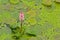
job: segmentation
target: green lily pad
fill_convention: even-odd
[[[10,39],[11,35],[11,29],[5,25],[3,28],[1,24],[0,27],[1,25],[0,34],[0,39],[3,40],[7,39],[8,36]],[[3,25],[4,25],[4,24],[3,23]]]
[[[10,3],[14,4],[18,4],[19,2],[19,0],[10,0]]]
[[[35,19],[33,18],[31,18],[27,20],[30,24],[31,25],[35,25],[37,23]]]
[[[39,25],[32,26],[34,25],[27,27],[26,29],[26,33],[32,34],[36,36],[42,32],[43,30],[42,31],[42,27],[43,26]]]
[[[42,0],[42,4],[47,6],[51,6],[52,4],[52,0]]]

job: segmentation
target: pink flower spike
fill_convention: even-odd
[[[23,12],[20,12],[19,17],[20,21],[24,20],[24,16]]]

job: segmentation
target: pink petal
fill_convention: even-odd
[[[24,20],[24,16],[23,12],[20,12],[19,17],[20,21],[23,20]]]

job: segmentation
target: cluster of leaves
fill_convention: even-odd
[[[56,35],[60,35],[60,30],[59,32],[60,28],[60,1],[58,0],[8,0],[10,1],[7,0],[3,1],[5,0],[0,0],[0,23],[1,21],[0,26],[0,36],[1,34],[0,39],[3,40],[60,40],[59,38],[56,38],[56,36],[59,37]],[[22,30],[24,31],[20,32],[20,21],[18,19],[19,13],[21,9],[23,11],[25,15],[25,19],[23,25],[23,29]]]

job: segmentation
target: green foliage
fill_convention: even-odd
[[[60,0],[54,0],[58,3],[60,3]]]
[[[20,0],[10,0],[10,3],[15,4],[19,3]]]
[[[1,23],[0,26],[0,38],[1,40],[5,40],[9,38],[9,40],[12,39],[11,36],[11,29],[8,27],[3,23]]]
[[[52,0],[42,0],[42,3],[47,6],[51,6],[52,4]]]
[[[60,0],[0,0],[0,39],[3,40],[60,40]],[[25,15],[25,19],[24,20],[22,30],[23,30],[22,33],[20,29],[21,25],[20,26],[21,23],[19,19],[19,15],[20,11],[23,11]]]

